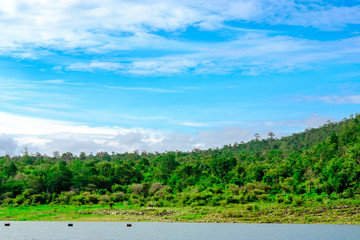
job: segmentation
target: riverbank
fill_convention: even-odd
[[[140,207],[118,204],[113,205],[112,207],[101,205],[49,205],[27,206],[10,207],[0,208],[0,220],[5,221],[124,221],[135,222],[139,221],[156,222],[184,222],[241,223],[295,223],[348,224],[360,224],[360,206],[358,201],[343,199],[344,200],[329,201],[325,203],[314,203],[298,206],[274,203],[234,204],[226,206],[210,207],[211,206],[191,207],[162,207],[158,208]]]

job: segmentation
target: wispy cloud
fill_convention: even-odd
[[[8,153],[17,154],[24,146],[28,147],[31,152],[39,152],[50,154],[54,151],[78,153],[82,151],[89,152],[105,151],[112,152],[130,152],[135,150],[158,151],[174,150],[175,149],[187,151],[196,148],[206,148],[220,146],[238,141],[247,140],[251,139],[251,131],[233,127],[226,127],[216,130],[203,130],[193,134],[175,132],[141,128],[101,127],[92,127],[75,123],[51,120],[40,118],[26,117],[0,112],[0,132],[4,135],[0,135],[1,151]]]
[[[184,126],[191,127],[199,128],[200,127],[218,127],[216,128],[227,126],[237,126],[245,124],[243,123],[245,122],[237,121],[211,121],[203,122],[185,121],[173,121],[173,123]]]
[[[146,92],[161,93],[178,93],[182,91],[178,90],[170,89],[160,88],[142,87],[131,87],[113,86],[103,86],[110,89],[126,90],[133,91],[142,91]]]
[[[60,2],[52,2],[37,0],[14,0],[0,5],[0,29],[2,29],[2,38],[0,38],[0,54],[23,58],[41,56],[48,54],[54,54],[54,51],[64,51],[68,53],[85,52],[102,53],[108,50],[120,50],[144,47],[148,48],[150,43],[153,48],[165,48],[171,41],[151,32],[161,31],[172,32],[182,31],[191,26],[210,31],[225,27],[228,21],[244,21],[256,23],[279,24],[287,24],[314,27],[329,30],[338,30],[349,24],[360,24],[360,6],[336,6],[313,1],[301,1],[239,0],[217,0],[209,2],[204,0],[194,1],[166,1],[162,0],[146,1],[118,1],[114,0],[102,1],[97,0],[89,2],[83,0]],[[178,43],[172,42],[171,47]]]
[[[90,63],[73,63],[66,67],[66,70],[79,71],[91,71],[89,72],[96,70],[115,71],[119,71],[118,70],[123,68],[123,65],[119,63],[115,62],[104,62],[94,61]]]
[[[195,74],[218,74],[223,75],[236,72],[240,72],[246,75],[255,75],[272,73],[277,72],[291,72],[311,69],[324,64],[341,64],[345,61],[350,62],[359,63],[360,48],[359,41],[360,38],[356,36],[351,38],[335,41],[329,41],[325,42],[316,40],[310,40],[286,36],[270,36],[259,33],[248,33],[250,34],[241,35],[235,40],[222,42],[208,43],[195,43],[188,49],[193,53],[184,53],[172,54],[155,58],[146,57],[127,59],[123,62],[81,62],[68,65],[65,69],[69,71],[94,71],[98,70],[107,71],[113,71],[121,74],[142,75],[167,75],[182,74],[191,72]]]
[[[233,122],[219,124],[214,128],[199,130],[193,133],[189,133],[149,128],[127,128],[116,126],[100,126],[96,127],[67,121],[56,121],[43,118],[26,117],[2,112],[0,112],[0,154],[10,153],[11,154],[19,154],[22,147],[28,147],[31,153],[38,152],[50,154],[54,151],[79,153],[83,151],[88,153],[101,151],[114,152],[131,152],[137,150],[141,151],[160,152],[172,150],[176,150],[189,151],[195,148],[205,149],[243,141],[248,141],[254,138],[254,133],[257,132],[266,138],[269,131],[274,132],[277,137],[290,134],[289,129],[295,130],[299,131],[309,127],[318,127],[325,123],[329,118],[315,114],[303,119],[297,119],[276,121],[254,122],[243,123]],[[193,122],[182,122],[189,127],[202,127],[206,125]],[[235,127],[235,123],[240,125]]]
[[[0,134],[0,155],[3,156],[6,154],[12,154],[16,152],[18,147],[18,143],[11,137],[4,134]]]
[[[42,81],[43,83],[56,84],[63,84],[66,82],[64,80],[60,79],[56,79],[54,80],[50,80]]]
[[[207,123],[197,122],[181,122],[180,125],[192,127],[207,127],[211,125],[212,124]]]
[[[360,95],[351,95],[345,96],[335,95],[331,95],[329,96],[305,96],[301,97],[305,100],[310,101],[320,101],[324,102],[328,104],[360,104]]]
[[[268,121],[261,123],[257,123],[259,124],[269,128],[273,128],[277,129],[282,128],[296,128],[300,130],[301,129],[318,127],[322,125],[328,121],[329,120],[334,120],[327,117],[318,115],[318,114],[313,113],[308,117],[301,119],[291,119],[276,121]]]

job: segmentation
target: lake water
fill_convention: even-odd
[[[0,221],[0,239],[15,240],[111,240],[115,239],[126,240],[175,240],[179,239],[196,240],[256,240],[334,240],[352,240],[360,238],[360,226],[354,225],[324,225],[290,224],[240,224],[236,223],[232,224],[228,223],[132,223],[132,227],[127,227],[125,222],[73,222],[73,227],[68,227],[68,222],[8,222],[11,226],[5,226],[5,221]]]

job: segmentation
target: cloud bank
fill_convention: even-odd
[[[15,0],[4,2],[0,7],[0,55],[23,59],[29,58],[40,59],[51,59],[60,53],[75,57],[63,64],[54,66],[54,70],[79,71],[109,71],[133,75],[167,75],[180,74],[192,71],[196,73],[224,73],[240,71],[248,75],[257,75],[262,73],[291,71],[295,69],[307,69],[317,62],[332,61],[346,58],[358,62],[359,47],[359,39],[356,35],[340,41],[319,41],[281,35],[284,33],[232,27],[230,22],[272,25],[294,25],[319,29],[325,31],[342,31],[348,24],[360,24],[360,6],[337,2],[333,4],[321,1],[269,0],[256,0],[174,1],[170,0],[138,1],[95,0],[89,1],[79,0],[69,1]],[[218,43],[209,43],[181,38],[181,34],[191,27],[201,31],[231,30],[233,35],[238,35],[238,39],[232,39]],[[137,56],[139,50],[161,50],[163,56],[151,57]],[[76,60],[79,54],[92,57],[87,60]]]
[[[230,126],[207,130],[200,130],[195,133],[185,133],[152,129],[136,128],[104,127],[92,127],[74,123],[19,116],[7,113],[0,112],[0,155],[9,154],[20,154],[21,150],[26,147],[30,153],[34,153],[38,152],[50,155],[55,151],[64,152],[71,152],[78,155],[80,152],[93,153],[102,151],[123,153],[136,151],[159,152],[178,150],[185,151],[190,151],[194,149],[205,149],[215,147],[220,147],[224,145],[253,139],[254,132],[260,132],[262,136],[266,136],[266,128],[270,130],[275,129],[276,137],[280,137],[284,134],[279,131],[281,126],[296,127],[301,128],[318,126],[325,122],[328,118],[323,118],[316,115],[311,115],[308,119],[267,123],[257,123],[251,128],[232,127]]]

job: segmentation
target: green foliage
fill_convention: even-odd
[[[55,154],[53,158],[38,154],[34,155],[27,152],[22,157],[16,156],[12,157],[6,156],[0,158],[0,201],[2,205],[10,205],[23,206],[49,203],[70,204],[99,204],[108,205],[117,203],[156,207],[165,206],[225,206],[233,204],[262,203],[272,202],[284,205],[301,206],[315,195],[311,201],[324,203],[329,199],[354,199],[360,192],[360,114],[336,123],[329,122],[318,128],[308,129],[303,132],[278,139],[271,133],[267,139],[257,138],[247,143],[226,145],[221,148],[202,150],[196,149],[190,152],[138,153],[109,154],[103,151],[95,155],[82,153],[78,157],[71,153]]]

